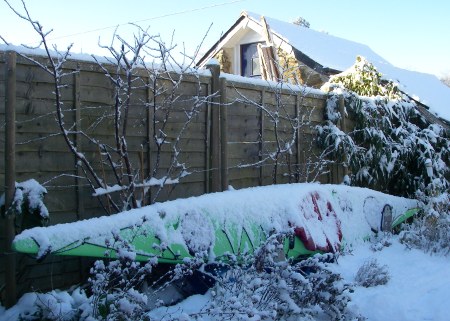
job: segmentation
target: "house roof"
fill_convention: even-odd
[[[434,75],[398,68],[373,51],[369,46],[314,30],[271,18],[265,17],[272,33],[290,45],[297,51],[296,56],[301,55],[308,61],[314,63],[315,69],[324,71],[328,70],[343,71],[351,67],[355,62],[357,56],[363,56],[377,68],[383,74],[384,78],[398,82],[401,90],[416,100],[429,107],[431,111],[446,120],[450,122],[450,88],[445,85]],[[239,24],[244,19],[249,19],[260,25],[260,15],[252,12],[243,12],[239,18],[224,35],[203,57],[199,63],[218,50],[222,42]]]
[[[368,46],[311,29],[268,17],[265,18],[272,32],[277,35],[298,50],[321,65],[322,67],[341,71],[345,70],[354,64],[357,55],[363,56],[372,63],[386,64],[391,65],[386,60],[371,50]],[[249,18],[259,22],[261,15],[251,12],[247,12]]]

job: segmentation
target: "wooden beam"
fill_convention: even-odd
[[[266,74],[266,78],[262,78],[265,79],[275,81],[279,81],[281,78],[281,74],[278,67],[278,57],[274,45],[271,31],[269,26],[263,15],[261,17],[261,22],[266,43],[266,46],[258,45],[258,49],[263,53],[263,59],[260,55],[261,69],[265,68],[264,69]]]
[[[271,32],[268,24],[264,16],[261,16],[260,20],[262,25],[265,39],[267,47],[268,46],[272,46],[273,44],[273,40]]]
[[[212,97],[211,102],[211,192],[217,192],[221,191],[222,185],[221,187],[220,158],[221,154],[220,141],[220,96],[220,86],[219,82],[220,70],[220,65],[216,64],[208,64],[207,67],[211,73],[211,92],[216,95]]]
[[[74,95],[73,108],[75,111],[75,131],[77,132],[75,136],[75,144],[77,151],[82,152],[81,131],[81,100],[80,77],[80,72],[74,73]],[[85,214],[83,196],[83,182],[81,178],[84,174],[82,168],[76,164],[76,180],[77,188],[76,186],[77,196],[77,219],[79,220],[86,219]],[[75,164],[79,161],[75,158]]]
[[[259,113],[260,111],[259,118],[260,116],[259,137],[259,154],[258,156],[260,163],[263,159],[264,146],[265,136],[264,130],[265,126],[265,117],[263,108],[260,108]],[[265,168],[264,164],[260,164],[259,171],[259,185],[263,187],[264,181],[264,168]],[[261,106],[265,106],[265,89],[261,89],[261,95],[260,102]]]
[[[6,124],[5,131],[5,209],[9,209],[13,202],[15,193],[15,139],[15,115],[16,93],[16,66],[17,54],[9,50],[6,54],[6,75],[7,79],[5,83],[5,120]],[[11,245],[15,235],[15,218],[14,211],[6,214],[5,225],[5,234],[6,242],[5,251],[6,261],[5,274],[6,308],[12,307],[16,303],[17,295],[16,272],[16,255],[11,249]]]
[[[229,181],[228,176],[228,112],[226,94],[227,83],[225,77],[221,77],[219,81],[220,81],[220,135],[221,143],[220,141],[221,149],[221,162],[220,160],[221,168],[221,179],[222,191],[228,190]]]

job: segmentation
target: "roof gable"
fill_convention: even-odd
[[[345,70],[354,64],[357,55],[363,56],[372,63],[377,65],[388,65],[392,66],[391,64],[368,47],[368,46],[321,32],[268,17],[265,18],[272,32],[296,49],[313,60],[321,65],[322,67],[341,71]],[[249,18],[255,21],[259,21],[260,15],[255,13],[247,12]]]

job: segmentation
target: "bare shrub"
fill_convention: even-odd
[[[250,266],[234,266],[224,274],[218,276],[216,285],[213,289],[213,300],[205,312],[214,319],[229,320],[248,320],[253,318],[260,320],[315,320],[318,316],[333,320],[352,319],[351,313],[347,309],[347,305],[350,300],[348,293],[351,287],[344,283],[340,275],[333,272],[329,269],[327,263],[332,259],[332,255],[319,255],[294,264],[284,259],[279,260],[279,252],[281,244],[278,237],[273,237],[255,254],[255,258]]]
[[[359,269],[356,275],[355,280],[356,284],[365,287],[372,287],[387,284],[390,279],[389,272],[386,265],[381,266],[376,259],[372,259],[365,262]]]
[[[450,216],[447,214],[439,214],[441,215],[417,218],[412,224],[404,226],[404,230],[400,234],[400,242],[404,244],[409,248],[414,248],[423,250],[428,253],[436,254],[449,255],[450,253]]]

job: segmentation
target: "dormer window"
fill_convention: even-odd
[[[241,45],[241,75],[247,77],[261,78],[261,70],[259,57],[258,53],[257,46],[259,42],[254,43],[244,44]]]

